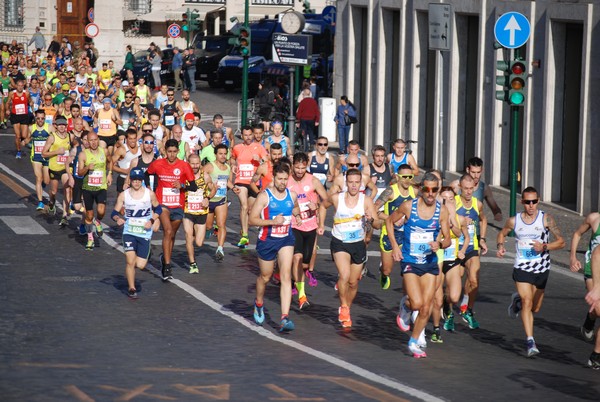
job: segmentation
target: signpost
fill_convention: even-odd
[[[168,36],[171,38],[176,38],[180,37],[181,33],[181,29],[180,25],[174,23],[170,25],[169,26],[167,30]]]
[[[92,7],[88,9],[87,15],[89,22],[94,22],[94,8]]]
[[[99,33],[99,28],[97,24],[94,23],[90,23],[86,25],[85,29],[85,33],[87,37],[92,38],[96,37]]]
[[[507,12],[500,17],[496,22],[494,28],[495,39],[503,48],[514,49],[511,60],[515,61],[521,61],[520,49],[529,39],[531,32],[531,27],[529,21],[523,14],[516,12]],[[518,177],[517,166],[519,131],[519,108],[523,105],[524,97],[520,104],[511,104],[511,135],[510,139],[511,145],[510,174],[510,216],[516,216],[516,211],[517,181]],[[527,85],[523,79],[523,86]]]
[[[304,66],[312,62],[312,36],[308,35],[297,35],[277,33],[272,36],[273,60],[277,63],[283,63],[293,65]]]
[[[327,6],[323,9],[322,14],[322,19],[330,25],[335,27],[336,19],[336,15],[337,11],[335,6]]]

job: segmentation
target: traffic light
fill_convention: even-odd
[[[247,26],[242,26],[239,31],[238,39],[239,49],[242,56],[246,57],[250,56],[251,52],[251,29]]]
[[[307,0],[303,0],[303,13],[306,14],[312,14],[313,12],[313,10],[311,8],[310,2]]]
[[[524,106],[527,93],[526,85],[527,73],[525,62],[520,60],[510,61],[509,82],[508,103],[513,106]]]
[[[187,12],[182,14],[182,30],[187,32],[189,30],[188,25],[188,14]]]
[[[182,30],[188,32],[192,32],[200,29],[201,25],[201,21],[199,19],[199,14],[195,12],[188,9],[188,11],[182,14]]]
[[[508,62],[504,61],[496,61],[496,68],[501,74],[496,76],[496,84],[501,86],[502,90],[496,91],[496,99],[503,101],[508,101],[509,77],[510,66]]]

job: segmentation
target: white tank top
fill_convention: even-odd
[[[135,159],[141,155],[141,147],[138,146],[137,152],[134,155],[127,145],[125,145],[126,149],[126,153],[123,159],[119,160],[117,163],[120,168],[125,169],[129,169],[131,161]],[[125,174],[120,174],[120,177],[125,178],[128,176]]]
[[[156,140],[161,141],[162,141],[163,137],[164,137],[164,133],[163,129],[161,125],[160,125],[155,129],[153,131],[153,135]]]
[[[514,267],[527,272],[538,273],[542,273],[550,268],[550,257],[548,251],[544,251],[538,254],[533,248],[533,241],[547,243],[549,238],[549,231],[544,225],[544,212],[539,210],[536,219],[530,224],[525,223],[522,219],[522,214],[518,213],[515,217],[515,225],[514,229],[516,236],[515,240],[516,250],[516,255]]]
[[[131,195],[129,189],[124,191],[124,205],[126,222],[122,233],[148,239],[150,239],[152,235],[152,229],[146,230],[144,227],[146,223],[152,216],[152,206],[151,202],[150,191],[148,188],[144,188],[144,194],[141,199],[134,199]]]
[[[363,241],[365,237],[365,232],[363,222],[365,211],[364,205],[365,197],[364,193],[359,193],[358,201],[355,207],[351,208],[348,207],[345,202],[345,198],[346,192],[341,192],[338,197],[338,206],[334,218],[334,223],[332,231],[332,236],[344,242],[351,243]]]

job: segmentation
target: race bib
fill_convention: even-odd
[[[149,219],[139,218],[130,218],[127,220],[128,230],[129,232],[133,234],[144,234],[148,231],[145,229],[145,225],[148,220]]]
[[[112,128],[111,127],[111,119],[100,119],[99,122],[99,128],[104,130]]]
[[[274,237],[281,238],[286,237],[288,236],[291,223],[291,216],[284,216],[284,223],[281,225],[273,225],[271,229],[271,236]]]
[[[227,182],[228,178],[223,178],[219,177],[217,180],[217,191],[215,195],[217,197],[225,197],[227,194]]]
[[[26,114],[26,106],[23,104],[16,104],[15,107],[15,113],[19,115]]]
[[[431,254],[431,248],[429,243],[433,241],[433,232],[429,232],[423,233],[412,232],[410,235],[410,255],[418,257],[424,257]]]
[[[251,179],[254,173],[254,166],[251,164],[243,164],[239,165],[239,177],[243,179]]]
[[[206,209],[202,205],[204,198],[202,191],[203,190],[199,190],[195,192],[188,192],[187,197],[187,208],[190,213],[196,213],[204,211]]]
[[[165,124],[166,126],[170,126],[175,124],[175,117],[172,115],[166,115],[165,118]]]
[[[310,202],[302,202],[304,203],[299,203],[299,207],[301,212],[300,216],[303,221],[308,219],[315,215],[315,211],[311,210],[309,206]]]
[[[518,258],[521,260],[531,261],[540,260],[542,255],[536,252],[533,247],[533,240],[528,239],[524,240],[518,240],[517,243]]]
[[[445,249],[444,250],[444,261],[454,261],[456,258],[456,241],[452,240],[449,247]]]
[[[82,116],[86,117],[90,115],[89,114],[90,107],[83,107],[81,108]]]
[[[322,173],[313,173],[313,176],[317,178],[321,183],[323,185],[325,185],[327,180],[327,175]]]
[[[364,238],[364,230],[362,220],[358,220],[350,222],[346,222],[339,224],[339,228],[342,235],[342,241],[354,242],[360,240]]]
[[[162,197],[162,204],[166,206],[178,206],[180,205],[179,200],[180,202],[180,190],[175,188],[163,188]]]
[[[56,163],[61,165],[65,165],[67,161],[69,156],[69,152],[67,151],[65,151],[65,153],[61,155],[57,155],[56,158]]]
[[[49,124],[53,124],[53,121],[54,115],[46,115],[45,118],[45,123]]]
[[[37,154],[41,154],[45,145],[45,141],[34,141],[34,153]]]
[[[88,185],[91,186],[101,186],[102,184],[104,173],[102,170],[93,170],[88,172]]]

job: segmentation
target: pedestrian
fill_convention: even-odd
[[[315,131],[320,121],[320,114],[319,105],[313,97],[310,88],[303,89],[304,99],[299,104],[296,114],[296,118],[298,122],[297,125],[302,131],[304,133],[303,152],[307,152],[313,149],[316,138]]]
[[[178,47],[173,47],[172,71],[173,69],[175,83],[174,87],[174,91],[183,90],[183,84],[181,79],[181,75],[183,63],[183,59]]]
[[[47,53],[56,54],[60,51],[61,44],[60,43],[57,35],[54,35],[52,40],[48,47],[47,52]]]
[[[522,191],[521,200],[524,211],[508,219],[497,237],[497,256],[501,258],[506,254],[505,237],[514,232],[515,236],[516,256],[512,275],[517,291],[513,293],[508,311],[510,317],[515,318],[520,315],[526,333],[527,357],[531,357],[540,353],[533,336],[534,328],[534,314],[539,312],[543,302],[544,294],[550,271],[551,263],[549,251],[562,249],[566,244],[552,215],[538,209],[539,197],[537,190],[532,187],[527,187]],[[554,235],[554,241],[550,242],[550,234]]]
[[[36,25],[35,32],[29,42],[28,45],[34,44],[35,49],[39,51],[39,50],[47,48],[46,47],[46,43],[45,39],[43,35],[40,31],[40,27]]]
[[[123,67],[127,75],[123,78],[130,82],[134,82],[133,70],[134,68],[134,57],[132,53],[132,49],[131,45],[127,45],[126,48],[126,52],[125,61]]]
[[[126,267],[125,271],[128,287],[128,296],[134,300],[138,297],[135,282],[135,268],[144,269],[147,263],[151,249],[152,226],[160,216],[162,209],[154,192],[143,186],[145,175],[142,169],[134,169],[129,173],[130,187],[119,195],[110,217],[120,226],[124,225],[122,243],[126,259]],[[120,215],[123,208],[126,215]]]
[[[348,145],[350,131],[352,118],[356,119],[357,113],[355,108],[353,104],[349,101],[347,96],[343,95],[340,99],[340,104],[337,109],[335,120],[338,128],[338,137],[340,153],[343,153],[346,149]]]
[[[152,76],[154,84],[154,90],[156,91],[160,90],[161,84],[161,79],[160,74],[161,70],[162,58],[159,51],[154,51],[149,54],[147,58],[150,63],[151,67]]]
[[[189,47],[187,50],[186,56],[184,60],[186,74],[187,80],[186,78],[187,87],[192,93],[196,91],[196,87],[195,78],[197,57],[196,56],[193,47]]]

